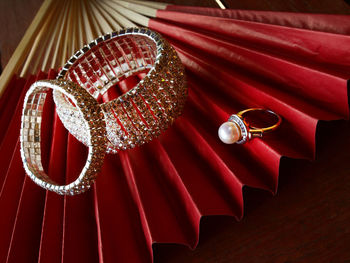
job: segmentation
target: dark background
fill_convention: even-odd
[[[154,245],[155,262],[257,262],[261,263],[268,262],[272,263],[277,262],[350,262],[350,123],[346,121],[320,122],[317,132],[317,155],[315,161],[295,160],[284,158],[281,163],[279,189],[276,197],[265,191],[248,188],[244,189],[245,205],[245,216],[240,222],[236,222],[233,218],[221,216],[203,218],[201,224],[201,233],[198,247],[193,251],[184,246],[172,244],[158,244]],[[0,0],[0,47],[2,68],[5,66],[41,4],[43,0]],[[350,6],[347,1],[339,0],[227,0],[223,2],[230,8],[241,9],[338,14],[350,14]],[[178,4],[217,7],[214,0],[201,1],[197,0],[187,1],[169,0],[166,2]]]

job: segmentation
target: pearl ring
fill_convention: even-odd
[[[221,141],[226,144],[234,144],[232,143],[242,144],[256,137],[262,137],[263,133],[274,130],[280,126],[282,119],[279,115],[274,112],[270,110],[258,108],[251,108],[244,110],[230,116],[227,122],[223,123],[218,130],[218,135]],[[261,128],[262,127],[255,127],[248,123],[244,115],[249,112],[253,112],[254,111],[260,111],[266,114],[272,115],[276,119],[276,123],[270,126]]]

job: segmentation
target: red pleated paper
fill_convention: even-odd
[[[315,152],[315,137],[318,120],[349,119],[348,90],[347,86],[350,66],[350,25],[350,18],[346,16],[300,14],[228,10],[174,6],[168,6],[166,10],[158,10],[157,18],[150,21],[149,27],[159,32],[171,42],[178,52],[186,68],[189,95],[184,114],[159,138],[146,145],[114,155],[107,155],[102,171],[93,189],[79,196],[61,196],[45,191],[36,185],[25,175],[19,153],[19,133],[22,104],[26,91],[36,79],[55,78],[56,72],[42,73],[24,79],[13,77],[0,102],[0,160],[0,262],[152,262],[152,243],[179,243],[194,248],[198,242],[200,218],[205,215],[230,215],[240,219],[243,215],[243,185],[276,192],[281,158],[286,157],[313,159]],[[54,104],[50,95],[44,106],[42,137],[43,161],[45,169],[51,177],[63,184],[75,178],[86,160],[86,148],[67,133],[55,112]],[[249,107],[268,108],[283,116],[283,124],[278,130],[263,139],[255,139],[244,145],[224,145],[217,138],[217,128],[233,113]],[[120,83],[120,90],[130,89],[137,83],[138,77]]]

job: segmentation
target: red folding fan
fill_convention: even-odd
[[[315,134],[318,120],[349,119],[348,91],[347,86],[350,73],[350,18],[346,16],[234,10],[178,6],[142,1],[48,1],[44,3],[0,78],[1,99],[0,108],[0,157],[0,262],[152,262],[152,243],[179,243],[194,248],[198,242],[200,218],[205,215],[229,215],[240,219],[243,215],[242,186],[248,186],[276,193],[281,157],[313,159],[315,154]],[[21,111],[25,92],[36,79],[55,78],[58,69],[73,52],[99,35],[124,27],[136,25],[146,26],[162,34],[174,46],[186,68],[189,95],[184,114],[176,120],[175,124],[158,138],[147,145],[106,157],[102,172],[92,190],[78,196],[62,196],[42,190],[25,175],[19,153],[19,134]],[[43,163],[50,176],[62,181],[73,179],[85,161],[86,148],[66,131],[55,112],[54,102],[50,98],[45,105],[43,137]],[[217,129],[231,114],[250,107],[269,108],[283,117],[283,123],[277,131],[263,139],[255,139],[243,145],[223,145],[217,137]],[[128,79],[119,85],[135,86],[135,79]]]

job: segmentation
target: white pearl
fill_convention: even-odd
[[[240,129],[237,124],[236,124],[232,122],[225,122],[220,126],[218,131],[218,135],[221,141],[226,144],[232,144],[236,142],[240,139],[241,135],[241,133]]]

